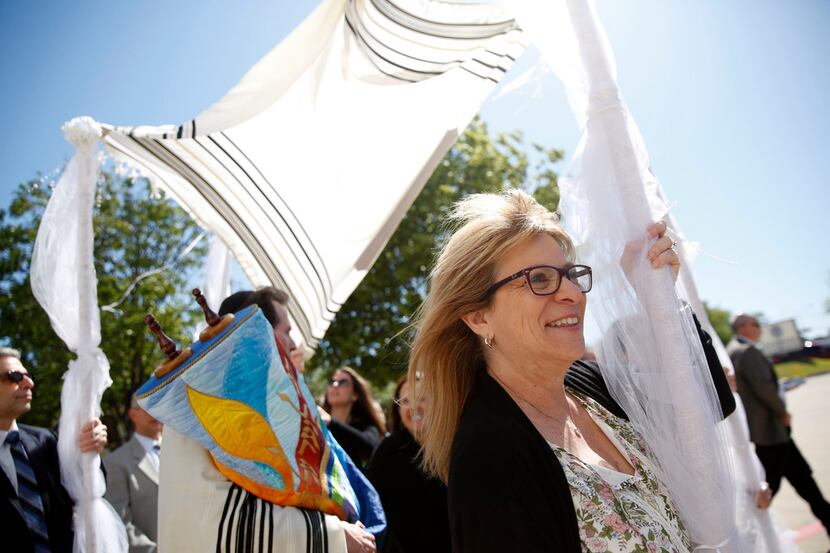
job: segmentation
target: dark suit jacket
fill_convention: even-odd
[[[56,434],[52,431],[42,428],[18,424],[19,432],[40,489],[52,553],[72,553],[73,533],[72,516],[73,502],[61,483]],[[0,531],[4,551],[19,553],[27,553],[35,551],[31,535],[21,513],[17,495],[4,471],[0,470]]]
[[[360,469],[364,471],[381,438],[379,430],[371,422],[360,419],[353,419],[349,425],[332,419],[328,424],[329,429],[334,437],[344,450]]]
[[[378,551],[385,553],[449,553],[451,548],[447,507],[446,487],[440,480],[428,477],[420,468],[418,463],[420,446],[406,429],[402,428],[382,441],[375,452],[367,469],[367,475],[380,496],[387,520],[387,529]]]
[[[759,445],[778,445],[790,441],[789,431],[782,422],[786,409],[784,401],[779,395],[778,379],[771,361],[755,346],[733,337],[726,348],[734,365],[738,392],[746,411],[751,441]]]

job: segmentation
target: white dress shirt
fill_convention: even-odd
[[[160,463],[160,450],[161,440],[156,440],[142,435],[138,433],[135,433],[135,437],[142,446],[147,454],[147,455],[157,470],[159,469]]]

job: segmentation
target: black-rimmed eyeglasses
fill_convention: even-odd
[[[542,296],[554,294],[559,290],[563,277],[576,284],[584,294],[592,289],[592,269],[586,265],[570,265],[564,268],[543,265],[525,268],[495,283],[488,288],[487,295],[491,295],[500,287],[516,279],[524,277],[531,292],[536,295]]]
[[[20,371],[7,371],[9,372],[0,373],[0,378],[8,381],[14,383],[19,383],[23,381],[25,376],[29,378],[29,379],[33,381],[32,375],[28,373]]]

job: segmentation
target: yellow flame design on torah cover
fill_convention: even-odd
[[[280,444],[267,421],[257,412],[241,402],[212,396],[199,392],[187,386],[187,395],[194,413],[204,428],[219,446],[232,455],[269,465],[277,471],[284,480],[287,490],[277,490],[263,486],[226,467],[220,463],[215,463],[218,469],[230,480],[251,491],[256,490],[255,495],[277,504],[299,506],[331,513],[342,511],[341,507],[332,499],[319,495],[295,492],[293,482],[294,476],[300,477],[292,468]]]

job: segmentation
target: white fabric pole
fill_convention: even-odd
[[[119,553],[127,551],[126,532],[122,521],[103,497],[106,486],[100,467],[100,457],[94,452],[80,453],[79,438],[81,426],[101,413],[100,403],[103,392],[111,384],[108,361],[100,348],[100,325],[93,254],[92,213],[98,172],[95,148],[101,133],[101,127],[87,116],[71,120],[63,128],[65,136],[76,148],[76,152],[56,185],[42,218],[32,256],[30,276],[33,294],[47,313],[55,332],[78,357],[69,363],[62,389],[58,444],[62,483],[74,501],[75,553]]]
[[[219,237],[213,236],[209,251],[205,259],[202,272],[203,278],[203,285],[202,292],[212,310],[218,310],[222,301],[230,295],[230,279],[232,254]],[[204,320],[200,320],[194,333],[194,340],[197,340],[200,333],[208,325]]]
[[[204,268],[204,288],[203,293],[209,305],[214,309],[218,309],[222,301],[230,295],[230,279],[232,255],[230,251],[218,237],[213,237],[207,258],[206,257]]]
[[[603,29],[590,1],[580,0],[541,3],[528,0],[516,0],[509,3],[524,31],[548,58],[568,86],[570,101],[584,130],[571,177],[562,181],[562,218],[580,248],[580,258],[594,267],[596,278],[588,307],[605,337],[595,352],[610,390],[653,450],[653,455],[697,551],[742,551],[735,529],[734,498],[720,410],[690,313],[680,302],[668,270],[654,271],[645,258],[645,228],[667,211],[657,192],[657,183],[649,171],[647,154],[636,126],[623,103],[616,81],[614,61]]]
[[[733,393],[737,409],[725,420],[728,446],[731,455],[736,497],[736,520],[738,532],[745,550],[755,553],[795,553],[800,549],[784,536],[782,531],[776,527],[769,510],[758,509],[755,502],[755,496],[765,478],[763,468],[750,443],[746,414],[739,394]],[[682,294],[688,300],[704,329],[710,334],[714,348],[723,367],[734,375],[734,369],[730,357],[709,319],[704,306],[699,296],[692,274],[693,253],[688,242],[684,240],[679,240],[677,250],[682,262],[682,266],[679,278]],[[668,214],[666,219],[670,227],[680,236],[680,229],[672,215]]]

